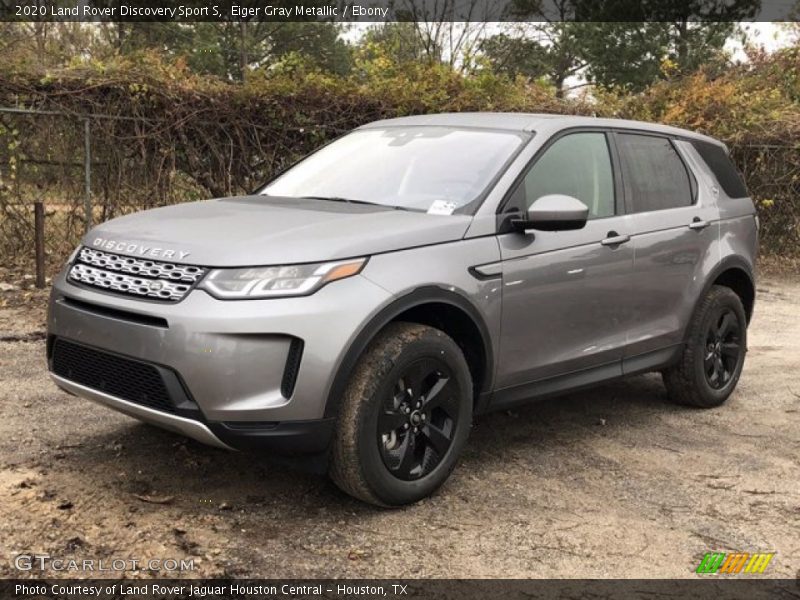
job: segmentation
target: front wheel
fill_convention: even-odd
[[[685,405],[706,408],[716,407],[724,403],[736,387],[744,364],[747,338],[747,321],[740,297],[729,288],[721,286],[713,286],[697,307],[689,328],[689,336],[679,363],[662,373],[670,401]]]
[[[384,506],[396,506],[415,502],[431,494],[448,478],[466,441],[471,424],[472,408],[472,382],[468,365],[458,345],[442,331],[431,327],[410,323],[392,323],[371,342],[356,367],[343,397],[332,447],[330,474],[335,483],[344,491],[366,502]]]

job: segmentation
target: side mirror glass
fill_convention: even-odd
[[[529,208],[524,219],[516,219],[511,222],[515,229],[522,232],[530,230],[549,231],[555,231],[576,230],[584,227],[588,219],[589,209],[584,203],[574,197],[558,194],[552,194],[540,197]]]

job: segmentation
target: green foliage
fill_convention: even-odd
[[[584,57],[586,30],[595,27],[595,23],[585,23],[561,21],[551,23],[547,22],[516,24],[511,34],[505,33],[498,34],[483,40],[480,45],[480,49],[484,54],[492,70],[514,77],[519,76],[530,78],[546,78],[554,88],[558,97],[563,95],[566,80],[580,71],[586,66]],[[543,19],[544,15],[539,8],[532,8],[530,0],[516,0],[512,4],[512,16],[523,17],[527,11],[533,10],[536,18]],[[537,1],[533,6],[539,6]]]
[[[580,55],[587,65],[586,74],[587,79],[603,87],[621,87],[631,91],[641,91],[654,82],[693,72],[701,66],[725,59],[723,47],[726,42],[737,30],[736,22],[656,22],[622,23],[604,23],[583,24],[582,44]]]
[[[602,87],[621,87],[631,91],[640,91],[658,80],[692,72],[701,66],[721,59],[725,42],[740,30],[735,22],[753,17],[761,0],[643,0],[600,3],[594,0],[512,0],[507,8],[510,17],[535,22],[514,26],[513,35],[499,34],[484,40],[480,46],[495,71],[535,78],[545,76],[560,91],[566,79],[579,71],[590,82]]]
[[[388,22],[371,27],[360,41],[357,50],[362,61],[375,59],[379,56],[384,57],[394,63],[404,63],[420,61],[428,61],[431,57],[430,49],[425,47],[414,23],[410,22]],[[432,56],[440,60],[440,49],[433,49]]]
[[[553,58],[545,45],[536,40],[521,36],[516,36],[500,33],[482,40],[479,48],[487,59],[492,71],[514,78],[521,76],[531,79],[539,79],[551,75]]]

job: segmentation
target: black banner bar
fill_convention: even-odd
[[[294,22],[309,21],[362,22],[431,21],[467,22],[560,21],[607,22],[740,21],[793,21],[800,17],[800,4],[795,0],[642,0],[243,0],[233,1],[211,0],[0,0],[0,21],[95,22],[136,22],[159,21],[187,22],[244,21]]]
[[[367,600],[420,600],[429,599],[482,600],[493,598],[528,600],[532,598],[572,598],[657,599],[711,598],[719,600],[797,599],[800,595],[800,583],[796,580],[780,580],[714,576],[705,578],[674,580],[451,580],[442,579],[422,580],[365,580],[351,579],[329,580],[276,580],[272,579],[248,580],[133,580],[71,579],[49,580],[0,580],[0,598],[7,600],[63,599],[68,600],[117,600],[121,599],[162,600],[202,599],[207,600],[342,600],[356,598]]]

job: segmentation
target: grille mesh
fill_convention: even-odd
[[[79,263],[74,265],[70,272],[70,279],[91,286],[118,292],[167,300],[179,300],[188,292],[191,286],[186,284],[175,283],[158,279],[149,279],[118,273],[113,273]]]
[[[98,391],[157,410],[173,413],[176,412],[162,377],[157,368],[151,365],[94,349],[59,338],[54,343],[52,358],[52,369],[55,374],[68,380]]]
[[[80,251],[78,257],[81,262],[108,270],[143,276],[193,283],[199,280],[205,270],[195,266],[169,263],[118,255],[83,247]]]
[[[123,256],[83,247],[77,255],[75,264],[69,270],[69,280],[85,285],[127,295],[141,296],[164,301],[180,301],[205,274],[205,269],[196,266],[175,264]]]

